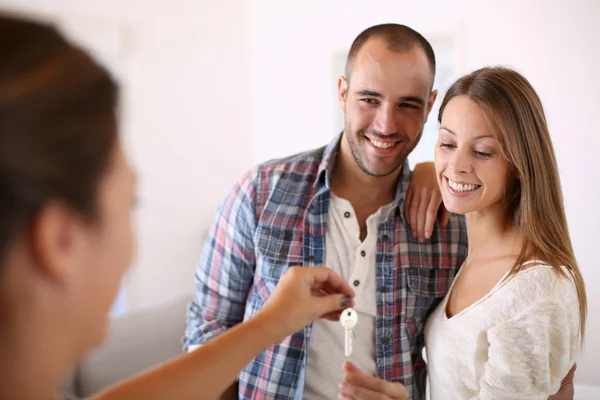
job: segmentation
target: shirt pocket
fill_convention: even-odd
[[[302,249],[302,232],[292,228],[276,227],[271,226],[267,227],[259,227],[256,232],[255,237],[256,249],[256,266],[254,282],[256,291],[258,295],[262,300],[266,300],[273,291],[282,275],[292,266],[299,266],[303,264]]]
[[[406,313],[406,318],[416,318],[417,320],[424,321],[445,296],[454,278],[455,270],[451,268],[427,265],[421,265],[419,266],[409,266],[407,273],[407,283],[408,289]],[[422,332],[422,326],[419,326],[418,333]]]

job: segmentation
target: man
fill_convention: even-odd
[[[352,360],[361,371],[348,367],[348,372],[357,374],[369,395],[379,391],[387,398],[423,398],[425,371],[422,355],[424,323],[428,315],[443,297],[466,255],[467,241],[464,219],[453,215],[444,225],[431,219],[440,204],[439,195],[421,199],[416,194],[410,204],[417,205],[408,222],[403,214],[411,175],[406,158],[418,143],[437,92],[432,90],[435,70],[435,58],[431,45],[418,33],[403,25],[385,24],[369,28],[355,39],[348,56],[345,76],[338,81],[339,100],[346,119],[343,134],[323,148],[257,166],[244,176],[221,206],[207,240],[196,274],[196,296],[189,309],[188,326],[184,340],[186,349],[202,343],[255,314],[263,305],[280,277],[291,265],[328,266],[349,281],[355,289],[358,321],[353,333]],[[344,378],[344,328],[337,322],[316,322],[261,354],[239,375],[239,398],[329,399],[338,397],[340,384]],[[420,193],[412,187],[410,193]],[[358,392],[352,398],[361,398]]]

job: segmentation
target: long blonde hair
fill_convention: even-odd
[[[514,216],[515,224],[524,236],[524,245],[509,275],[514,275],[533,252],[539,258],[547,262],[560,273],[564,274],[560,266],[565,266],[571,274],[575,284],[579,301],[580,327],[580,337],[583,342],[587,312],[587,301],[583,278],[577,264],[569,234],[556,158],[541,101],[534,89],[527,79],[514,70],[502,67],[488,67],[477,70],[461,78],[450,87],[441,105],[438,120],[441,122],[445,108],[449,101],[458,96],[465,96],[479,105],[490,120],[499,129],[502,152],[511,167],[517,182],[514,193],[509,200],[509,210]]]

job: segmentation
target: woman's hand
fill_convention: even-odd
[[[321,267],[291,267],[281,278],[277,286],[259,313],[249,320],[235,326],[219,335],[192,352],[183,354],[169,362],[111,388],[95,397],[96,400],[131,399],[197,399],[200,393],[202,398],[218,398],[235,380],[241,370],[254,357],[270,345],[279,343],[287,336],[296,332],[318,317],[337,319],[341,310],[352,305],[353,291],[346,281],[329,269]]]
[[[291,267],[280,279],[276,288],[256,317],[263,319],[264,323],[269,325],[269,330],[280,341],[286,337],[298,331],[319,317],[331,320],[338,320],[342,310],[353,305],[354,291],[344,279],[331,270],[325,267]]]

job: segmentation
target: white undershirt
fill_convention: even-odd
[[[347,280],[356,292],[354,309],[358,312],[358,323],[354,330],[353,349],[350,361],[370,375],[377,375],[376,360],[375,334],[377,310],[376,301],[376,255],[378,227],[391,209],[392,204],[383,207],[366,219],[367,235],[364,241],[360,242],[360,229],[353,207],[347,200],[337,197],[332,193],[329,207],[324,264]],[[314,321],[308,349],[306,382],[303,400],[338,399],[339,387],[344,375],[343,364],[346,359],[344,352],[344,330],[339,322],[319,320]]]

